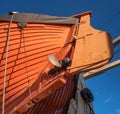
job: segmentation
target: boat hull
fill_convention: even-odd
[[[67,109],[70,99],[74,96],[75,90],[75,83],[74,79],[76,74],[100,67],[108,63],[113,55],[113,50],[111,36],[107,32],[103,31],[97,30],[90,26],[90,20],[91,12],[87,12],[82,14],[71,17],[60,17],[43,15],[35,14],[17,13],[17,14],[12,13],[5,15],[0,16],[0,78],[0,113],[11,114],[33,113],[52,114],[58,114],[63,113]],[[57,63],[62,62],[65,64],[61,64],[61,68],[57,67],[48,60],[48,55],[55,55]],[[69,59],[69,64],[64,63],[64,60]]]

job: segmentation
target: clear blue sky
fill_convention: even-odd
[[[0,3],[0,14],[5,14],[11,11],[25,12],[34,13],[46,14],[50,15],[61,16],[70,16],[75,14],[84,12],[90,10],[92,11],[93,15],[91,19],[91,23],[95,28],[107,31],[108,32],[112,35],[113,39],[118,36],[120,35],[120,0],[2,0]],[[86,83],[93,93],[95,98],[94,102],[95,114],[120,114],[120,66],[105,72],[97,77],[87,80]],[[115,54],[112,60],[113,61],[119,59],[120,59],[120,45],[117,45],[115,49]]]

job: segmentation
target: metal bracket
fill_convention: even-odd
[[[26,27],[28,23],[26,22],[19,22],[18,25],[18,27],[22,28]]]

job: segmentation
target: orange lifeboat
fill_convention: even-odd
[[[74,78],[76,74],[100,67],[108,63],[111,58],[112,58],[113,54],[112,38],[107,32],[95,29],[91,27],[90,22],[91,12],[86,12],[70,17],[60,17],[28,13],[11,13],[7,15],[0,15],[0,113],[11,114],[20,114],[24,113],[39,114],[60,114],[66,112],[69,104],[70,99],[72,98],[75,92],[75,83]]]

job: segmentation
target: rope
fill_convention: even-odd
[[[26,50],[25,46],[26,48],[24,37],[23,27],[21,30],[21,32],[23,43],[24,47],[23,45],[24,49],[24,57],[26,65],[26,72],[28,84],[29,93],[30,97],[31,100],[32,98],[32,94],[30,86],[30,81],[28,73],[28,66],[27,59]]]
[[[2,114],[6,113],[5,112],[5,99],[6,85],[6,81],[7,69],[8,57],[8,53],[9,49],[8,46],[9,48],[10,34],[10,28],[13,20],[14,14],[14,12],[11,17],[11,19],[9,23],[8,32],[7,39],[6,50],[5,48],[6,56],[5,63],[4,76],[4,80],[3,84],[4,82],[3,89],[3,95],[2,99],[3,97],[2,102],[3,100],[2,105]]]

